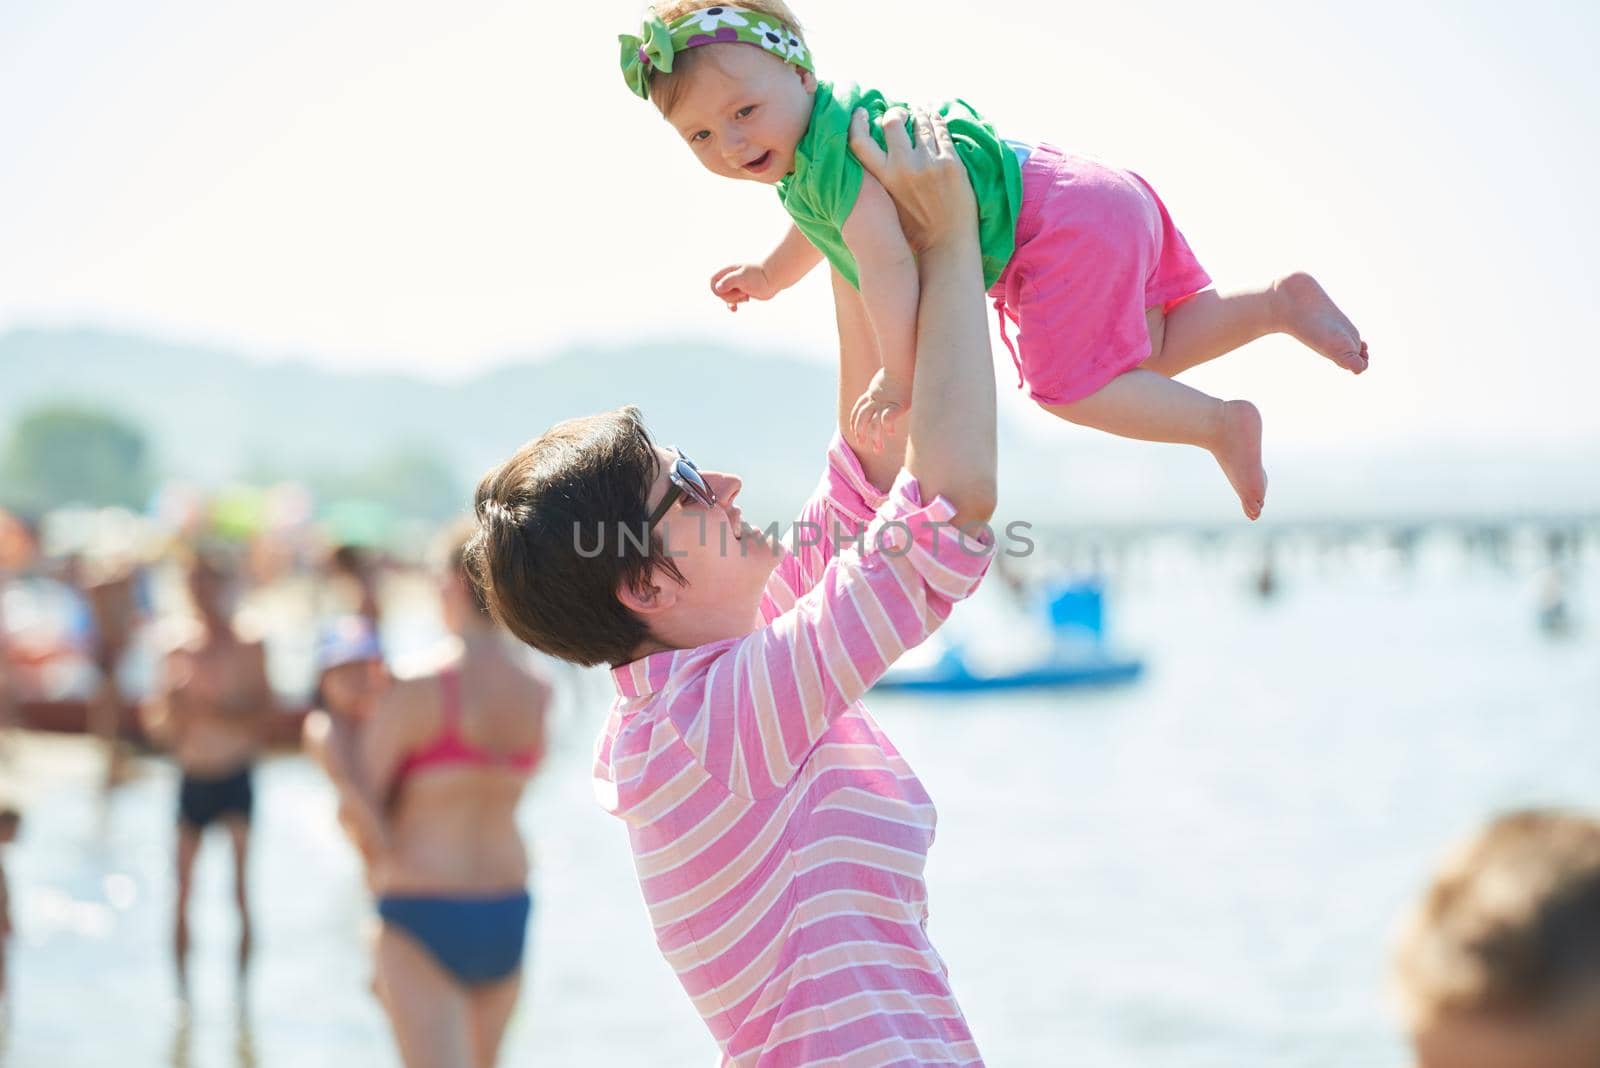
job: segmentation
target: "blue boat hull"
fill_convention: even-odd
[[[1052,662],[1017,671],[991,675],[974,674],[958,663],[943,662],[925,670],[892,673],[878,682],[875,690],[932,693],[956,693],[1026,689],[1104,686],[1128,683],[1138,679],[1143,671],[1143,662],[1135,658],[1093,657]]]

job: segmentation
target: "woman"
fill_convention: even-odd
[[[526,785],[543,758],[550,689],[489,619],[482,597],[463,569],[464,535],[452,541],[440,591],[445,625],[460,640],[457,654],[434,673],[395,682],[378,700],[375,713],[361,728],[361,778],[382,810],[382,836],[370,874],[382,923],[376,950],[376,984],[407,1068],[488,1068],[493,1065],[520,988],[523,947],[532,903],[527,888],[530,862],[514,818]]]
[[[890,435],[881,452],[844,443],[850,406],[878,366],[872,334],[858,303],[841,299],[840,433],[830,447],[823,482],[796,525],[797,555],[786,554],[741,519],[737,476],[698,468],[681,453],[654,445],[631,408],[558,425],[485,478],[478,489],[474,561],[496,614],[529,644],[578,663],[610,662],[619,695],[598,744],[595,777],[601,804],[627,822],[638,875],[660,947],[731,1065],[982,1063],[941,962],[926,935],[927,899],[922,874],[934,827],[933,805],[918,780],[858,700],[903,650],[923,640],[978,583],[994,550],[989,537],[964,538],[955,528],[987,522],[995,496],[995,405],[971,190],[944,127],[918,115],[918,146],[908,142],[902,115],[885,121],[890,153],[878,151],[858,116],[851,147],[896,200],[923,275],[917,366],[907,443]],[[839,555],[846,538],[861,552]]]

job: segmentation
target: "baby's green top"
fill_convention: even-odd
[[[864,90],[852,83],[818,83],[810,126],[796,148],[794,171],[777,185],[779,197],[799,230],[816,246],[851,285],[859,289],[859,269],[842,236],[842,228],[857,201],[864,171],[848,147],[849,121],[855,108],[867,109],[874,137],[882,144],[883,134],[876,121],[897,102],[887,101],[878,90]],[[996,135],[991,125],[964,101],[956,100],[939,106],[976,193],[985,287],[994,285],[1014,252],[1016,225],[1022,198],[1021,168],[1016,153]]]

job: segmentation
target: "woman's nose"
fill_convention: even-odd
[[[730,504],[735,500],[742,488],[742,480],[738,475],[716,472],[702,472],[703,476],[716,496],[719,504],[725,505]]]

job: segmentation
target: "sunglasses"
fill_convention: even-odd
[[[707,509],[716,506],[717,498],[694,463],[675,447],[668,447],[675,457],[668,470],[669,486],[664,496],[650,516],[648,526],[652,529],[673,505],[682,497],[686,496]]]

